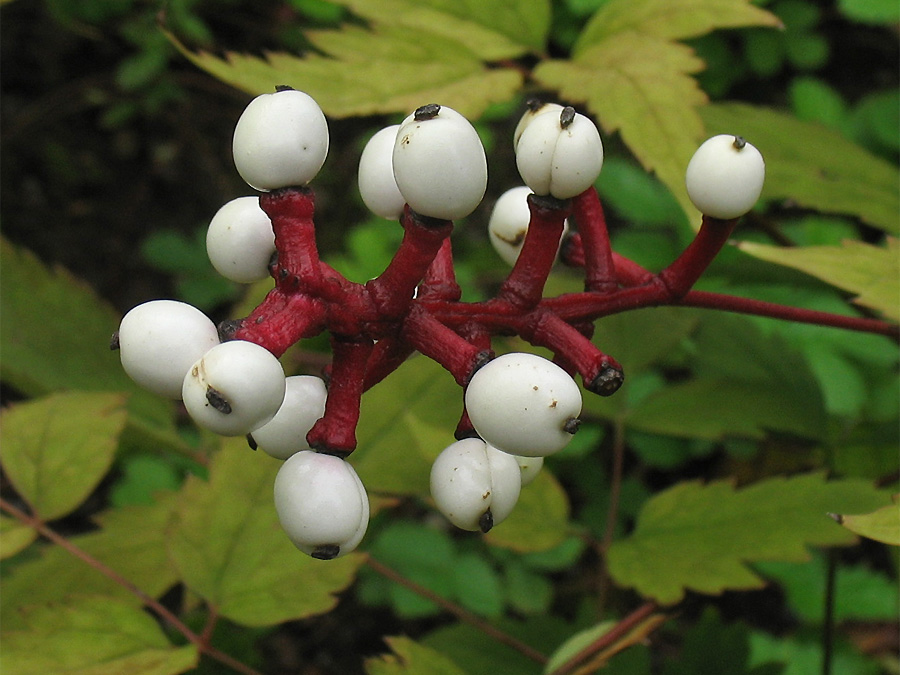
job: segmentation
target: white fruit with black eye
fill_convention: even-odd
[[[359,545],[367,529],[370,509],[366,491],[354,468],[345,459],[304,449],[288,458],[277,473],[274,486],[274,501],[280,523],[288,537],[298,549],[313,557],[326,560],[346,555]]]
[[[739,136],[729,135],[716,135],[704,142],[697,150],[688,164],[685,181],[688,194],[692,202],[701,213],[714,218],[726,220],[739,217],[750,211],[759,199],[765,179],[765,164],[762,156],[756,148]]]
[[[567,199],[575,196],[592,186],[600,174],[604,156],[602,142],[596,125],[588,118],[567,107],[558,112],[554,110],[538,114],[523,130],[516,147],[516,164],[523,181],[538,195],[550,195],[558,199]]]
[[[570,441],[580,422],[578,416],[581,411],[582,399],[579,387],[563,369],[550,361],[534,354],[514,352],[499,356],[477,370],[466,387],[465,402],[469,418],[476,432],[488,443],[510,454],[536,457],[549,455],[559,451]]]
[[[518,186],[508,190],[500,196],[493,207],[488,226],[489,239],[498,255],[509,265],[514,265],[518,257],[529,227],[531,215],[527,200],[528,196],[533,193],[530,187],[524,186]],[[565,220],[561,242],[568,232],[568,220]]]
[[[263,94],[253,99],[244,110],[235,127],[232,144],[234,162],[238,172],[248,185],[260,191],[268,191],[290,186],[303,186],[315,177],[325,162],[329,145],[329,136],[326,118],[316,101],[306,93],[285,87],[271,94]]]
[[[476,131],[466,118],[451,108],[431,104],[418,109],[401,123],[393,148],[392,161],[395,180],[399,190],[410,207],[419,214],[439,219],[452,220],[466,217],[476,208],[483,198],[487,183],[487,164],[483,146]]]
[[[361,197],[369,210],[379,217],[396,220],[401,215],[405,202],[394,177],[392,156],[395,142],[400,125],[393,125],[379,130],[367,143],[360,158],[358,173],[358,185]]]
[[[525,129],[537,116],[546,112],[554,112],[558,114],[563,110],[564,106],[556,103],[537,101],[531,101],[516,126],[513,137],[513,149],[516,150],[521,136]]]
[[[431,495],[438,509],[456,526],[465,530],[486,532],[504,520],[510,514],[518,499],[521,487],[521,471],[514,457],[495,448],[478,438],[468,438],[456,442],[445,448],[433,463],[430,478]]]
[[[224,277],[238,283],[252,283],[266,278],[269,274],[269,265],[275,250],[275,238],[270,219],[260,207],[258,197],[247,196],[234,199],[222,206],[213,217],[208,227],[206,238],[206,244],[208,256],[214,268]]]
[[[249,433],[252,440],[266,453],[278,459],[286,459],[297,452],[310,449],[305,437],[314,424],[324,413],[327,392],[325,384],[320,377],[300,375],[286,378],[284,399],[278,411],[270,421]]]
[[[181,398],[184,374],[192,364],[211,348],[220,343],[216,327],[210,319],[198,309],[185,303],[172,300],[155,300],[135,306],[124,316],[120,324],[116,339],[123,369],[137,384],[159,395],[174,399]]]
[[[242,436],[261,426],[273,418],[283,402],[285,391],[285,376],[281,365],[277,358],[264,348],[248,341],[236,340],[222,343],[206,352],[183,376],[182,397],[187,411],[198,425],[224,436]]]

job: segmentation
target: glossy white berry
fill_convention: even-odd
[[[411,208],[422,215],[449,220],[462,218],[470,214],[482,200],[487,185],[487,163],[483,147],[476,131],[466,118],[450,108],[433,104],[420,108],[402,122],[395,141],[392,155],[393,171],[398,188]]]
[[[500,451],[478,438],[469,438],[455,442],[443,450],[433,464],[430,477],[431,494],[437,507],[454,525],[465,530],[486,532],[506,518],[517,502],[521,487],[521,471],[517,462],[511,455]]]
[[[345,555],[356,548],[366,532],[369,516],[369,501],[364,487],[352,466],[343,459],[305,449],[289,457],[278,471],[274,486],[275,507],[282,527],[295,546],[307,554],[320,559],[331,559]]]
[[[392,156],[395,142],[400,125],[392,125],[377,132],[367,143],[360,158],[358,173],[358,185],[361,197],[369,210],[382,218],[397,219],[402,213],[405,201],[394,178]]]
[[[561,450],[570,440],[577,427],[582,404],[581,394],[577,384],[562,368],[542,357],[527,353],[508,353],[494,359],[476,371],[467,387],[465,395],[466,409],[474,429],[488,443],[510,454],[526,456],[546,456]]]
[[[235,127],[232,146],[235,165],[242,178],[254,189],[267,191],[289,186],[301,186],[313,179],[324,164],[330,142],[326,119],[318,104],[308,94],[292,89],[283,89],[271,94],[263,94],[252,100],[244,110]]]
[[[286,378],[284,399],[278,411],[272,419],[262,426],[253,430],[250,435],[253,441],[268,454],[278,459],[286,459],[298,451],[311,449],[306,441],[306,435],[314,424],[324,413],[327,391],[324,381],[320,378],[312,376],[292,376]]]
[[[264,348],[248,341],[236,340],[222,343],[206,352],[183,376],[182,396],[186,409],[197,424],[223,436],[237,436],[244,435],[266,423],[274,416],[283,402],[285,391],[285,376],[281,365],[277,358]]]
[[[591,120],[569,108],[565,108],[560,112],[553,110],[538,114],[523,130],[516,147],[516,163],[523,181],[538,195],[551,195],[559,199],[566,199],[576,196],[594,184],[599,175],[603,161],[603,146],[597,127]]]
[[[559,104],[539,101],[530,101],[527,109],[518,122],[513,137],[513,146],[514,150],[517,148],[520,137],[527,126],[539,115],[545,112],[554,112],[558,114],[563,110],[563,106]]]
[[[490,240],[495,250],[502,259],[510,265],[514,265],[517,260],[529,226],[531,214],[527,201],[528,195],[533,194],[532,190],[525,185],[509,189],[499,197],[494,206],[489,221],[488,230]],[[566,219],[561,241],[568,231],[568,221]]]
[[[269,276],[268,266],[275,251],[275,238],[271,223],[266,213],[260,208],[258,197],[249,196],[235,199],[222,206],[213,217],[207,230],[206,243],[208,256],[214,268],[225,278],[240,283],[250,283],[261,280]]]
[[[514,458],[517,462],[521,471],[521,483],[523,487],[534,481],[543,466],[544,461],[544,457],[527,457],[514,454]]]
[[[721,219],[731,219],[739,217],[750,211],[757,201],[762,190],[765,176],[765,163],[759,151],[741,137],[732,135],[717,135],[704,142],[695,153],[689,163],[686,172],[686,186],[689,197],[698,210],[710,217]]]
[[[141,386],[157,394],[174,399],[181,398],[183,375],[196,360],[220,342],[216,327],[199,309],[185,303],[172,300],[154,300],[134,307],[122,319],[117,335],[117,341],[122,366],[131,379]]]

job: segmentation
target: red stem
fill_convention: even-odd
[[[458,301],[461,297],[461,289],[456,281],[451,241],[448,237],[443,242],[439,251],[429,267],[419,288],[418,300],[426,300],[439,299],[450,301]]]
[[[603,292],[613,290],[618,286],[616,270],[602,206],[595,188],[591,187],[573,199],[573,216],[580,235],[580,240],[582,245],[585,270],[585,290]]]
[[[489,359],[490,355],[442,324],[428,312],[420,309],[413,309],[406,318],[402,335],[407,342],[419,351],[435,361],[449,371],[460,386],[465,386],[476,368]]]
[[[333,361],[324,414],[313,426],[307,435],[307,441],[311,447],[317,450],[334,454],[348,455],[355,449],[357,444],[355,432],[360,414],[360,400],[363,393],[367,362],[373,349],[373,343],[369,341],[354,341],[332,337]]]
[[[535,307],[541,301],[544,285],[556,258],[565,221],[571,211],[571,203],[567,201],[560,201],[550,197],[540,197],[532,194],[527,198],[531,216],[529,227],[516,263],[498,292],[497,299],[521,309],[529,309]]]
[[[658,277],[669,291],[673,300],[684,296],[689,291],[719,252],[730,236],[738,220],[720,220],[704,215],[700,229],[694,239],[677,259],[659,273]]]

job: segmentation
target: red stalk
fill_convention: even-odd
[[[591,187],[573,199],[573,216],[581,237],[585,270],[585,290],[603,292],[614,290],[618,285],[617,276],[603,210],[596,189]]]

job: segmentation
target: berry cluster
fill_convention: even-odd
[[[365,489],[346,457],[355,449],[361,395],[417,351],[439,362],[464,390],[464,409],[453,442],[436,458],[431,475],[431,493],[438,508],[460,529],[487,531],[510,514],[522,487],[538,473],[544,457],[562,449],[578,429],[582,400],[576,374],[590,392],[610,396],[623,383],[622,367],[591,342],[594,320],[614,312],[677,301],[684,296],[729,236],[737,218],[751,208],[760,194],[765,167],[757,150],[737,136],[717,136],[703,144],[687,168],[687,188],[692,200],[706,214],[696,240],[666,269],[655,275],[611,250],[599,199],[593,187],[603,163],[603,144],[591,119],[557,104],[531,104],[514,133],[517,165],[525,185],[503,194],[494,208],[489,227],[491,242],[512,268],[493,299],[465,304],[455,279],[450,240],[452,221],[469,215],[484,198],[488,165],[477,132],[463,116],[448,107],[429,104],[373,136],[359,160],[359,190],[366,205],[379,216],[399,219],[405,236],[384,273],[364,284],[352,283],[319,259],[315,241],[314,194],[307,186],[324,164],[329,144],[327,120],[316,102],[304,93],[283,86],[250,102],[237,123],[233,139],[234,162],[240,175],[261,196],[238,198],[222,207],[209,224],[206,247],[214,267],[227,278],[244,283],[272,276],[274,287],[248,317],[215,325],[197,309],[171,300],[150,301],[127,312],[114,339],[125,370],[137,383],[161,395],[182,400],[196,424],[226,436],[241,436],[283,462],[274,484],[275,505],[284,530],[299,550],[327,560],[353,551],[365,534],[370,509]],[[296,341],[329,332],[334,356],[323,377],[286,376],[278,359]],[[544,284],[557,257],[585,269],[585,292],[544,299]],[[554,353],[554,361],[524,352],[493,356],[492,336],[517,335]]]

